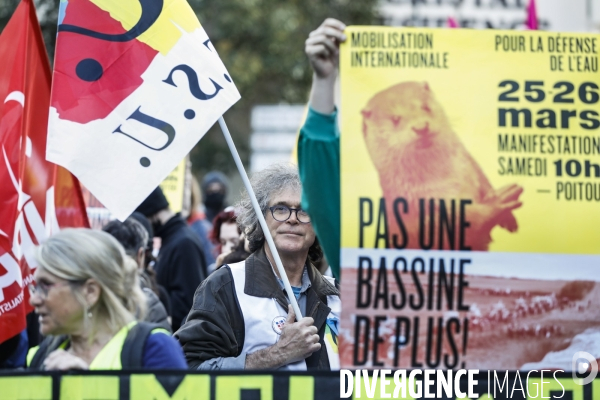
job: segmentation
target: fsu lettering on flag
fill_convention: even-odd
[[[51,99],[47,158],[69,169],[117,218],[124,219],[167,176],[222,114],[241,97],[200,23],[185,0],[93,0],[63,0],[60,5],[54,79]]]

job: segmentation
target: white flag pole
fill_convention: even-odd
[[[249,196],[259,221],[261,227],[274,259],[285,289],[288,295],[288,298],[296,315],[296,320],[303,318],[301,313],[287,276],[276,248],[269,230],[263,215],[248,177],[240,158],[232,138],[222,115],[218,121],[228,145]]]

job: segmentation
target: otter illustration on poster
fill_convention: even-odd
[[[491,185],[480,167],[468,152],[452,128],[444,111],[427,82],[408,81],[396,84],[375,94],[368,102],[362,111],[363,122],[362,129],[364,140],[372,161],[378,172],[387,211],[389,237],[400,237],[393,247],[415,249],[453,249],[487,251],[491,240],[490,232],[494,227],[499,226],[511,232],[517,231],[518,223],[511,211],[522,206],[519,198],[524,189],[515,183],[495,190]],[[461,230],[460,219],[464,223]]]

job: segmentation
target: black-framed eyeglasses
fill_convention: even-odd
[[[283,205],[276,205],[269,208],[274,219],[279,222],[286,222],[291,216],[294,211],[296,214],[296,219],[301,223],[311,223],[310,217],[306,211],[300,208],[291,208],[287,206]]]

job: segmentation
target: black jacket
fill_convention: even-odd
[[[177,214],[158,230],[155,235],[161,237],[162,241],[157,261],[154,267],[158,284],[164,286],[168,293],[170,300],[173,331],[178,329],[191,308],[195,290],[207,276],[207,268],[201,246],[193,231],[189,228],[184,220]]]
[[[168,315],[164,306],[161,302],[158,296],[152,291],[148,288],[142,288],[146,298],[147,311],[143,321],[155,324],[162,328],[163,328],[172,333],[172,327],[168,320]]]
[[[204,361],[218,357],[238,357],[243,349],[245,332],[244,321],[236,294],[230,267],[224,266],[210,275],[197,290],[194,296],[193,307],[185,323],[174,335],[182,346],[189,368],[196,369]],[[331,311],[327,304],[327,295],[339,295],[339,291],[321,275],[319,271],[309,263],[308,270],[311,287],[307,290],[306,315],[313,318],[320,337],[321,349],[305,359],[308,369],[329,370],[329,362],[324,341],[324,336],[327,317]],[[266,298],[273,298],[287,311],[288,299],[282,290],[262,249],[249,256],[245,264],[246,281],[244,291],[248,295]]]

